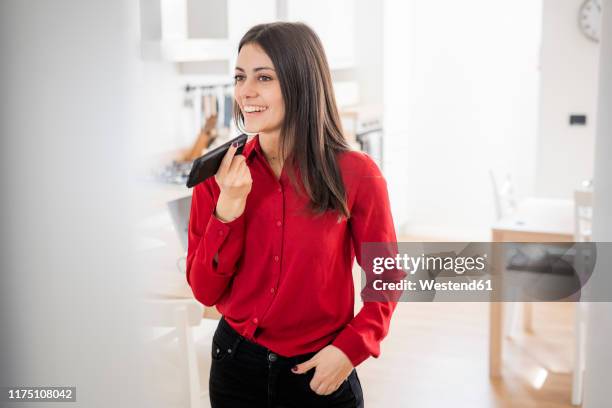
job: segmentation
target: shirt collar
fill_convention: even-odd
[[[260,144],[259,143],[259,134],[256,134],[255,136],[250,139],[246,144],[243,150],[243,154],[248,162],[249,160],[250,162],[252,156],[254,156],[255,152],[263,156],[263,155]]]

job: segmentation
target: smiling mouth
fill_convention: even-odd
[[[243,112],[247,115],[256,115],[266,111],[269,108],[266,106],[262,106],[248,105],[243,107]]]

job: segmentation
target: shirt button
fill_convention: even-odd
[[[280,193],[282,192],[282,188],[280,186],[277,191]]]
[[[270,289],[270,292],[273,293],[275,292],[275,288],[274,287]]]
[[[277,357],[278,358],[276,354],[274,353],[269,353],[268,355],[268,359],[270,362],[274,362],[277,361]]]
[[[279,260],[279,256],[277,255],[275,256],[274,257],[274,261],[278,262]]]
[[[258,317],[257,319],[256,317],[252,319],[252,321],[254,324],[258,324]]]
[[[223,231],[221,230],[219,230],[218,233],[219,236],[223,235]]]
[[[276,224],[279,228],[282,224],[282,222],[281,221],[277,221]]]

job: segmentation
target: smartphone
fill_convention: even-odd
[[[187,182],[186,186],[190,188],[204,181],[211,176],[215,175],[219,168],[223,158],[230,147],[232,143],[236,142],[240,143],[235,154],[241,154],[248,138],[247,134],[243,134],[221,145],[195,160],[194,160]]]

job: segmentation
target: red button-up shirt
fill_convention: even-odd
[[[257,135],[246,144],[243,152],[253,181],[243,214],[235,220],[225,223],[216,218],[214,211],[220,190],[213,176],[193,188],[186,274],[196,300],[208,306],[215,305],[231,326],[246,338],[284,356],[291,356],[316,351],[331,343],[343,351],[355,367],[370,356],[379,357],[380,343],[387,333],[396,301],[365,302],[359,313],[354,315],[354,292],[352,269],[355,256],[361,266],[361,244],[365,242],[395,242],[396,238],[385,180],[375,162],[367,154],[357,151],[341,152],[337,157],[347,196],[351,217],[347,220],[330,211],[317,218],[302,210],[307,207],[307,199],[293,188],[284,168],[278,180],[262,153]]]

